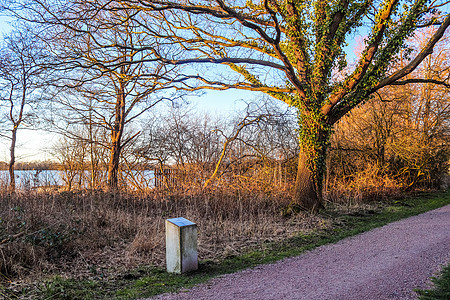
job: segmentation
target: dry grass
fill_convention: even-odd
[[[252,250],[262,249],[270,243],[280,241],[299,233],[305,234],[318,229],[330,229],[335,221],[325,214],[317,215],[306,213],[285,217],[282,213],[290,203],[289,186],[285,181],[268,182],[268,175],[257,177],[238,176],[228,183],[219,181],[209,187],[207,191],[190,184],[167,191],[112,193],[97,191],[57,192],[29,191],[10,194],[0,191],[0,284],[15,281],[24,282],[38,280],[55,274],[75,278],[104,278],[113,277],[130,269],[142,265],[164,266],[165,261],[165,219],[181,216],[198,223],[199,259],[216,261]],[[388,177],[381,177],[372,167],[347,179],[340,179],[329,185],[326,197],[335,211],[369,211],[373,210],[368,200],[380,200],[401,194],[403,188]]]
[[[327,222],[319,216],[301,214],[288,218],[282,217],[280,212],[290,202],[286,191],[266,193],[249,190],[214,191],[165,195],[111,194],[98,191],[65,192],[48,194],[32,193],[10,195],[4,194],[0,196],[0,269],[3,281],[30,280],[41,278],[47,274],[60,274],[75,277],[113,276],[119,272],[142,264],[158,266],[164,265],[165,252],[164,243],[164,222],[167,218],[183,216],[197,223],[199,227],[199,259],[217,260],[222,258],[239,254],[249,250],[264,247],[264,242],[271,242],[284,239],[298,232],[308,232],[314,228],[328,226]]]
[[[350,204],[350,205],[359,204],[370,201],[378,201],[400,196],[406,188],[390,177],[379,173],[379,169],[373,165],[367,165],[366,168],[350,176],[343,178],[335,178],[328,187],[328,191],[324,194],[327,200],[333,203]]]

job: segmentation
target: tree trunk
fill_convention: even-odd
[[[110,160],[108,168],[108,189],[111,190],[116,190],[118,187],[118,174],[120,158],[120,151],[121,153],[120,144],[120,140],[119,133],[113,131],[111,138],[112,138],[111,145],[110,156]]]
[[[17,133],[17,129],[15,126],[12,132],[11,140],[10,155],[10,161],[8,166],[10,181],[9,188],[11,192],[14,192],[16,187],[15,180],[14,168],[15,164],[15,149]]]
[[[15,181],[14,167],[15,165],[15,151],[17,136],[17,131],[23,119],[24,108],[26,100],[27,83],[26,72],[23,75],[23,82],[22,97],[20,105],[19,114],[17,119],[15,122],[13,115],[14,106],[12,100],[12,92],[10,95],[10,102],[11,104],[9,113],[10,119],[13,123],[12,135],[11,136],[10,158],[10,162],[8,168],[9,169],[10,183],[9,188],[11,192],[14,192],[16,188]]]
[[[292,209],[297,210],[301,209],[302,210],[317,211],[323,207],[322,190],[322,182],[323,174],[314,174],[310,169],[308,165],[308,158],[305,152],[301,151],[299,154],[297,174],[296,179],[293,199],[291,203]]]
[[[96,176],[95,172],[97,171],[96,165],[94,159],[94,154],[93,143],[94,145],[93,136],[93,128],[92,109],[90,105],[89,112],[89,124],[88,128],[89,140],[89,145],[90,165],[90,178],[89,189],[94,190],[96,186]]]
[[[304,113],[299,120],[300,122],[300,134],[299,138],[300,148],[297,173],[292,202],[289,208],[290,212],[295,212],[301,210],[306,210],[316,212],[320,209],[324,208],[322,192],[324,175],[326,170],[326,155],[329,144],[329,138],[331,134],[331,127],[323,115],[316,117],[312,114],[308,114]]]
[[[117,91],[117,100],[115,106],[115,121],[111,131],[111,139],[110,160],[108,168],[108,190],[117,190],[118,186],[118,176],[119,170],[120,156],[122,148],[122,143],[121,141],[124,129],[125,121],[125,85],[121,81]]]

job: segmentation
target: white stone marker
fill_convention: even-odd
[[[177,273],[179,274],[198,269],[197,235],[197,225],[194,223],[184,218],[180,217],[181,218],[166,219],[166,258],[167,272],[172,273]]]

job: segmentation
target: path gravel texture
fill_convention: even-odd
[[[211,281],[179,294],[165,294],[153,299],[259,299],[340,299],[344,300],[357,299],[417,299],[417,295],[412,290],[416,288],[425,288],[430,286],[429,278],[437,273],[442,265],[450,262],[450,204],[439,209],[393,223],[341,241],[335,244],[322,246],[297,257],[289,258],[273,264],[265,265],[216,278]]]

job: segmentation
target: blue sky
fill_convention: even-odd
[[[8,18],[3,16],[0,16],[0,33],[3,34],[9,32],[11,29],[11,27],[8,21],[12,20]]]
[[[238,110],[244,108],[244,105],[240,99],[251,100],[256,99],[258,93],[242,91],[229,90],[227,91],[209,91],[204,95],[200,97],[189,97],[188,101],[201,112],[203,111],[218,117],[226,117]],[[17,161],[27,161],[52,159],[52,146],[58,143],[59,137],[55,134],[39,130],[31,130],[23,129],[18,132],[17,146],[16,149]],[[9,161],[9,141],[4,139],[0,139],[0,161]]]

